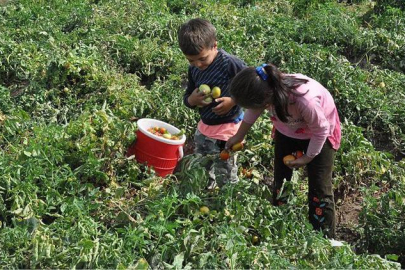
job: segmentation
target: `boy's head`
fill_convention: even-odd
[[[178,33],[178,40],[180,48],[190,63],[191,65],[195,66],[200,69],[203,70],[209,66],[215,58],[217,54],[217,49],[216,30],[214,26],[208,21],[200,18],[196,18],[188,21],[181,26]]]

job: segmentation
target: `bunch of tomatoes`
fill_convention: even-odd
[[[184,133],[184,131],[180,131],[179,133],[173,134],[172,134],[166,130],[168,129],[161,127],[155,126],[157,127],[151,127],[147,129],[147,131],[157,136],[162,137],[166,139],[175,140],[180,140],[181,137]]]
[[[293,154],[288,155],[283,158],[283,161],[285,165],[289,165],[290,162],[295,160],[303,156],[303,152],[299,150],[292,153]]]

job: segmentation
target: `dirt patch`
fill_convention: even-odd
[[[355,247],[356,242],[360,239],[360,234],[355,230],[359,223],[359,214],[362,208],[362,204],[363,200],[361,195],[357,190],[345,196],[344,200],[338,200],[336,204],[336,239],[341,241],[345,241]]]
[[[188,155],[193,153],[194,149],[194,142],[190,140],[186,140],[186,141],[183,148],[184,154],[184,155]]]

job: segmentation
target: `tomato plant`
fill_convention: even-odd
[[[0,1],[0,259],[3,268],[172,268],[225,269],[322,268],[400,268],[390,260],[403,258],[403,187],[405,167],[401,161],[405,149],[404,120],[404,12],[399,1],[354,1],[352,6],[331,1],[212,1],[111,1],[75,0],[33,1]],[[238,156],[240,181],[206,192],[211,175],[206,168],[219,160],[218,155],[189,154],[180,160],[174,174],[161,179],[151,169],[126,156],[126,151],[136,138],[136,119],[155,118],[185,129],[190,144],[200,116],[183,105],[184,88],[187,84],[187,60],[178,48],[177,33],[179,26],[191,17],[210,18],[216,28],[219,47],[244,60],[250,67],[272,61],[285,72],[306,74],[322,83],[334,96],[342,123],[342,144],[336,155],[334,178],[334,191],[356,191],[365,196],[359,226],[361,254],[355,254],[349,243],[337,248],[311,228],[307,220],[306,185],[305,176],[294,172],[293,181],[284,183],[281,194],[290,202],[282,207],[271,205],[274,152],[272,141],[272,124],[267,114],[261,116],[246,137],[250,147],[236,146],[230,153]],[[213,98],[226,93],[227,88],[217,89],[213,86]]]

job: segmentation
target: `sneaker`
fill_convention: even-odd
[[[340,247],[344,245],[344,244],[343,242],[332,239],[328,240],[330,241],[332,247]]]
[[[217,186],[217,184],[215,180],[211,179],[210,180],[210,181],[207,187],[207,190],[214,190]]]

